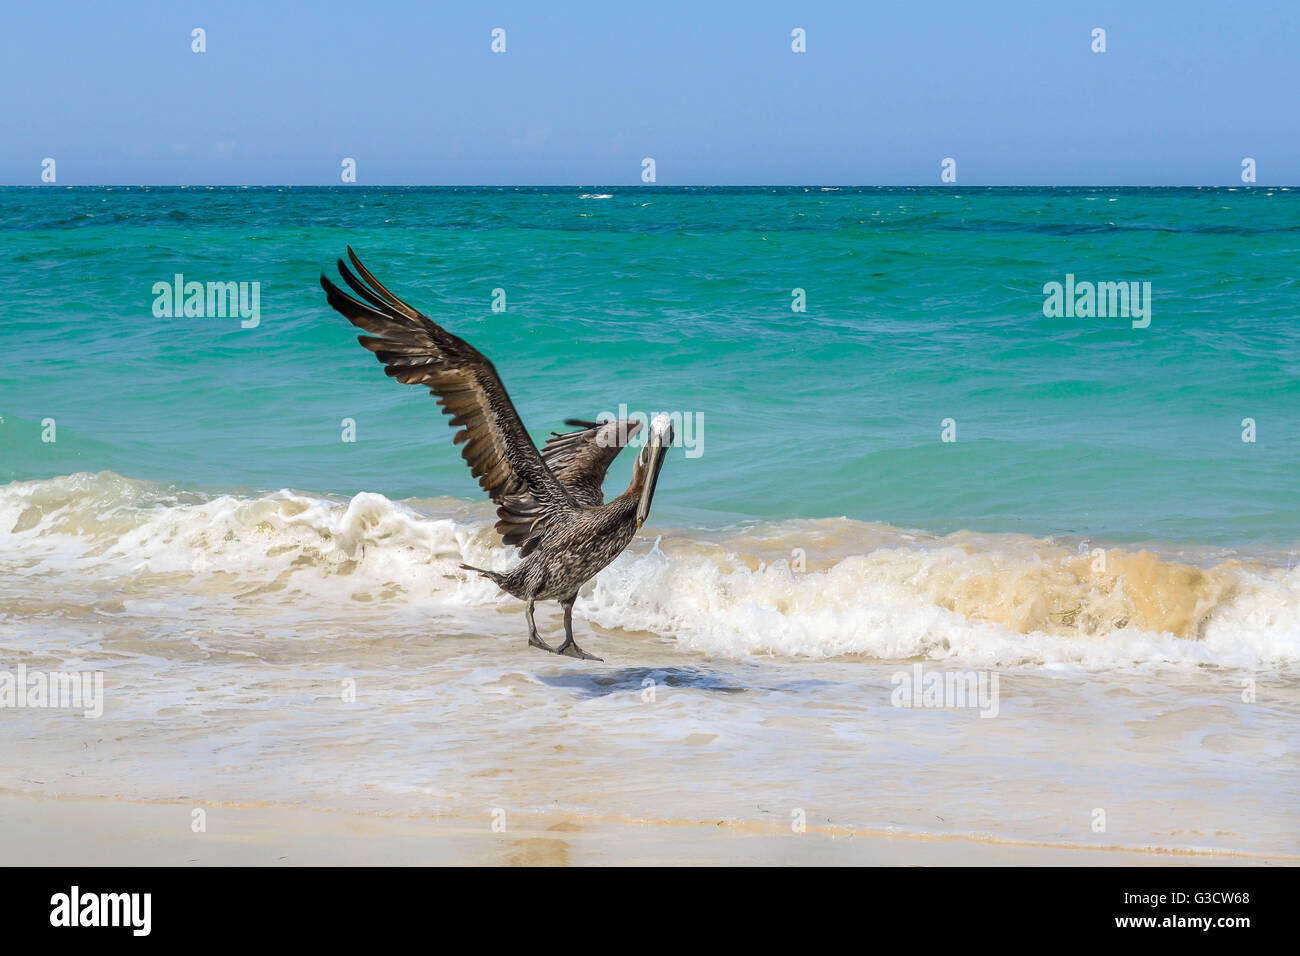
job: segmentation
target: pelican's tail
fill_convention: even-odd
[[[479,568],[462,563],[459,568],[475,572],[494,581],[498,586],[502,586],[502,576],[498,573],[494,571]]]

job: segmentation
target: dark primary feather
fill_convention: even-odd
[[[641,422],[626,420],[612,420],[597,422],[569,419],[565,424],[582,427],[578,431],[563,433],[553,432],[540,453],[551,471],[579,504],[590,506],[604,504],[603,485],[609,466],[627,444],[641,430]]]
[[[339,273],[359,299],[345,293],[323,274],[320,280],[331,306],[368,334],[357,339],[383,363],[387,374],[402,383],[427,385],[455,428],[454,444],[463,444],[462,455],[480,485],[499,506],[497,528],[507,543],[534,547],[551,519],[578,506],[553,473],[527,433],[492,363],[472,346],[434,323],[431,319],[400,300],[374,278],[348,246],[348,256],[361,278],[353,274],[341,258],[338,263]]]

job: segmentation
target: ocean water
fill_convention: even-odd
[[[1300,192],[1266,189],[759,190],[173,189],[0,189],[0,230],[9,267],[0,278],[5,327],[3,480],[105,470],[196,487],[376,491],[395,498],[474,493],[427,400],[385,384],[352,341],[352,328],[325,306],[316,278],[350,243],[386,283],[492,356],[533,434],[544,435],[568,417],[660,408],[703,415],[703,455],[672,466],[661,507],[668,516],[710,524],[740,518],[841,517],[942,532],[966,529],[1206,544],[1293,546],[1300,538],[1295,476],[1300,457],[1300,323]],[[1070,274],[1092,281],[1150,281],[1152,324],[1140,331],[1123,319],[1046,319],[1042,286]],[[261,322],[254,330],[233,319],[155,319],[153,285],[180,273],[193,280],[260,282]],[[46,416],[58,421],[58,443],[34,441]],[[339,442],[341,418],[357,420],[357,444]],[[505,289],[507,312],[491,312],[492,289]],[[955,420],[957,442],[940,442],[943,419]],[[1243,418],[1257,422],[1256,443],[1241,441]],[[806,290],[807,312],[791,311],[794,288]]]
[[[59,710],[5,710],[3,788],[46,794],[326,805],[368,812],[487,814],[492,807],[631,819],[787,822],[797,807],[833,826],[1052,842],[1300,856],[1300,567],[1300,192],[1279,189],[186,189],[0,188],[4,351],[0,386],[0,666],[105,671],[105,715],[97,721]],[[492,357],[534,437],[605,411],[680,412],[693,440],[666,462],[650,520],[629,551],[585,588],[575,610],[579,641],[607,663],[561,662],[526,647],[522,607],[457,565],[510,566],[479,494],[427,392],[392,383],[325,302],[316,279],[349,244],[391,289]],[[897,677],[914,667],[1000,677],[996,720],[963,708],[894,707]],[[259,283],[256,325],[231,316],[157,317],[154,284],[185,280]],[[1045,283],[1150,282],[1151,319],[1044,315]],[[610,473],[610,489],[629,480],[631,454]],[[554,635],[560,615],[548,605],[538,623]]]

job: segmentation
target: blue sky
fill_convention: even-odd
[[[1257,159],[1259,184],[1300,184],[1300,3],[1261,2],[866,2],[439,3],[434,0],[300,3],[188,2],[54,2],[7,5],[0,45],[0,184],[39,184],[42,158],[55,158],[59,184],[338,184],[341,159],[355,158],[359,184],[639,184],[643,157],[655,158],[658,184],[938,184],[942,158],[956,158],[959,184],[1239,184],[1242,157]],[[790,33],[797,26],[807,33],[807,53],[792,53]],[[191,53],[192,28],[206,30],[207,53]],[[1107,30],[1107,53],[1090,51],[1094,27]],[[506,54],[489,50],[494,27],[506,29]]]

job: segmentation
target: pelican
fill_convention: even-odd
[[[357,275],[339,258],[338,272],[356,297],[344,292],[322,273],[320,281],[330,305],[365,333],[357,340],[384,365],[387,375],[401,383],[427,385],[456,431],[454,438],[479,485],[498,506],[495,528],[506,545],[518,545],[523,561],[507,573],[460,565],[493,581],[505,592],[525,602],[530,645],[555,654],[600,661],[580,648],[573,636],[572,609],[580,587],[621,554],[647,519],[666,452],[675,437],[667,415],[655,415],[626,491],[606,504],[601,488],[610,464],[641,428],[639,421],[566,419],[578,431],[553,433],[540,452],[525,429],[492,363],[475,348],[392,294],[364,266],[349,246],[346,253]],[[564,611],[565,642],[555,649],[539,637],[533,616],[536,601],[557,600]]]

